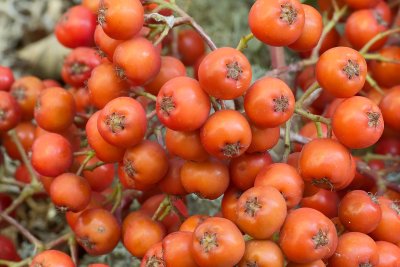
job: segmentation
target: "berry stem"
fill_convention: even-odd
[[[40,182],[34,183],[30,182],[32,183],[28,185],[23,188],[23,189],[16,199],[14,199],[10,206],[1,213],[0,214],[0,220],[2,217],[2,215],[6,215],[10,213],[14,210],[22,203],[28,198],[35,194],[36,193],[40,192],[42,189],[41,183]]]
[[[315,122],[316,128],[317,130],[317,134],[318,138],[323,138],[323,133],[322,129],[321,122]]]
[[[121,204],[122,198],[122,187],[121,183],[118,182],[115,189],[115,195],[114,204],[112,208],[111,213],[114,213]]]
[[[284,66],[272,69],[270,71],[266,72],[266,75],[264,76],[271,77],[277,77],[283,73],[289,72],[296,72],[302,69],[307,66],[314,65],[317,61],[319,59],[315,58],[317,59],[307,59],[300,61]]]
[[[242,51],[248,47],[248,42],[254,38],[254,37],[253,33],[249,33],[249,34],[242,37],[239,42],[236,48],[237,50]]]
[[[92,171],[98,167],[105,165],[107,163],[100,161],[96,162],[95,164],[87,166],[82,170],[84,171]]]
[[[154,43],[154,46],[158,46],[168,34],[171,28],[167,27],[169,26],[164,26],[164,28],[161,33],[160,35]]]
[[[389,154],[385,155],[371,153],[367,153],[363,158],[364,161],[369,162],[371,160],[376,160],[393,161],[400,162],[400,157],[398,156],[394,156]]]
[[[336,10],[333,14],[332,18],[324,27],[320,38],[318,43],[314,48],[311,55],[310,59],[318,59],[319,52],[321,48],[323,42],[327,35],[336,25],[341,18],[347,13],[348,8],[345,4],[341,9]]]
[[[367,53],[362,55],[367,60],[375,60],[383,62],[396,64],[400,64],[400,60],[398,60],[390,58],[385,57],[378,53]]]
[[[299,134],[292,131],[291,131],[289,135],[290,135],[290,141],[292,142],[296,142],[301,144],[305,144],[311,141],[311,139],[303,136]],[[285,138],[286,132],[286,130],[284,129],[280,129],[280,136],[281,138]]]
[[[203,28],[189,15],[182,9],[177,5],[174,3],[170,3],[165,0],[151,0],[146,3],[154,3],[165,6],[165,7],[170,9],[174,11],[179,14],[182,18],[182,20],[186,22],[192,26],[200,35],[207,44],[211,50],[213,50],[217,49],[217,47],[210,37],[210,36],[206,34]]]
[[[72,260],[77,267],[78,265],[78,254],[77,243],[75,239],[74,235],[71,235],[68,240],[68,244]]]
[[[141,91],[134,91],[133,93],[138,96],[142,96],[148,98],[149,100],[156,101],[157,99],[157,97],[147,92]]]
[[[6,184],[16,186],[22,188],[26,186],[26,184],[15,180],[16,179],[12,178],[2,177],[4,178],[0,178],[0,184]],[[2,172],[1,175],[2,176],[3,176]]]
[[[95,156],[95,152],[91,150],[87,155],[85,159],[83,161],[76,173],[77,176],[79,176],[83,173],[82,172],[89,161]]]
[[[152,217],[152,220],[159,220],[161,213],[164,209],[167,209],[170,204],[169,195],[166,195],[166,196],[163,200],[159,205],[157,209],[154,213]]]
[[[30,257],[18,262],[17,262],[5,260],[0,259],[0,265],[4,265],[8,267],[17,267],[26,266],[32,261],[32,257]]]
[[[176,206],[175,207],[174,200],[171,198],[173,197],[170,197],[170,201],[172,209],[173,212],[178,215],[179,218],[181,222],[183,222],[187,219],[186,218]]]
[[[39,184],[37,175],[33,168],[29,159],[19,139],[15,130],[13,129],[14,130],[10,130],[8,133],[12,140],[15,144],[19,153],[20,153],[22,160],[22,161],[27,168],[28,171],[30,176],[31,176],[31,184]]]
[[[73,155],[75,157],[80,156],[84,156],[88,155],[93,152],[95,151],[91,150],[84,150],[86,151],[82,151],[74,152]]]
[[[380,33],[376,35],[359,50],[360,53],[362,54],[366,54],[371,47],[378,41],[386,37],[387,36],[400,32],[400,27],[395,27],[397,28],[390,29],[386,31]]]
[[[317,90],[319,89],[319,85],[316,81],[308,88],[307,89],[299,99],[296,104],[297,107],[302,108],[303,108],[304,105],[303,105],[306,100]]]
[[[13,218],[8,215],[4,213],[0,213],[0,216],[6,221],[10,224],[14,226],[27,240],[34,245],[37,252],[40,252],[44,250],[45,248],[44,244],[41,241],[31,234],[29,230],[28,230]]]
[[[385,93],[375,80],[374,80],[369,73],[368,75],[367,73],[366,80],[374,90],[375,90],[382,95],[385,95]]]
[[[330,125],[331,121],[331,120],[322,116],[313,114],[310,112],[301,108],[295,108],[295,113],[296,113],[302,116],[315,122],[321,122],[327,125]]]
[[[73,235],[71,232],[69,232],[47,243],[45,246],[46,249],[51,249],[67,242]]]
[[[148,120],[152,118],[157,114],[156,111],[157,110],[152,110],[152,111],[146,114],[146,119],[148,119]]]
[[[290,119],[286,122],[285,131],[285,141],[284,139],[285,148],[283,156],[282,162],[287,162],[288,157],[291,151],[291,136],[290,138],[291,130],[291,119]]]

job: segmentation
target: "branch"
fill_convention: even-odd
[[[39,183],[38,180],[38,178],[31,164],[30,160],[29,160],[24,148],[19,139],[15,130],[16,129],[12,129],[8,133],[12,140],[15,144],[21,156],[23,162],[27,168],[28,171],[31,177],[31,183]]]
[[[72,235],[71,235],[68,240],[68,243],[72,260],[74,262],[75,266],[78,266],[78,255],[77,244],[74,236]]]
[[[0,216],[6,221],[10,224],[14,226],[23,236],[33,244],[38,251],[40,251],[44,249],[44,247],[43,243],[30,233],[29,231],[13,218],[8,215],[4,213],[0,213]]]
[[[270,77],[277,77],[282,74],[288,72],[297,72],[307,66],[314,65],[317,61],[317,59],[307,59],[300,61],[284,66],[273,69],[267,72],[265,76]]]
[[[71,232],[69,232],[65,234],[52,241],[48,242],[45,246],[46,249],[50,249],[67,242],[73,235]]]
[[[168,2],[164,0],[149,0],[151,1],[147,1],[147,3],[154,3],[165,6],[165,7],[170,9],[174,11],[180,15],[182,17],[177,19],[178,21],[177,25],[186,24],[190,24],[200,35],[207,44],[211,50],[213,50],[217,49],[217,47],[210,37],[210,36],[206,34],[203,28],[189,15],[182,9],[178,6],[175,4]],[[174,21],[173,26],[175,26],[175,22]]]
[[[118,182],[115,189],[116,190],[115,195],[114,203],[112,208],[111,213],[114,213],[121,204],[122,198],[122,187],[121,183]]]
[[[291,131],[290,134],[290,141],[295,142],[302,144],[306,144],[311,141],[311,139],[307,137],[305,137],[301,135]],[[286,134],[286,130],[282,128],[280,130],[280,136],[281,138],[285,138]]]
[[[400,27],[395,27],[397,28],[390,29],[386,31],[380,33],[376,35],[368,42],[364,45],[359,52],[362,54],[363,54],[367,53],[370,48],[378,41],[386,37],[387,36],[400,32]]]
[[[85,167],[90,160],[95,156],[95,152],[93,151],[92,151],[88,153],[85,159],[84,159],[76,173],[77,176],[80,176]]]
[[[268,46],[269,51],[271,60],[271,64],[273,69],[284,68],[286,67],[285,54],[284,48],[282,47]],[[287,74],[284,72],[277,76],[280,78],[281,78],[286,81],[287,79],[287,75],[284,75],[284,77],[279,77],[283,75],[283,74]]]
[[[242,37],[239,42],[239,43],[236,48],[237,50],[242,51],[248,47],[248,42],[254,38],[254,37],[253,33],[251,33],[247,35]]]
[[[348,9],[348,7],[347,6],[343,6],[341,9],[335,10],[335,11],[331,20],[324,26],[320,39],[318,43],[314,48],[312,52],[312,54],[310,58],[315,59],[317,59],[323,42],[325,39],[327,35],[335,26],[341,18],[342,17],[345,15]]]
[[[288,157],[291,151],[291,140],[290,136],[291,130],[291,119],[289,119],[286,123],[285,131],[284,142],[285,148],[282,161],[285,162],[287,162]]]

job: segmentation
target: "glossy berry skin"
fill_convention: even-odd
[[[180,131],[174,131],[168,128],[167,127],[165,136],[166,148],[170,154],[175,155],[181,158],[186,160],[197,161],[203,161],[207,159],[209,155],[205,150],[201,143],[200,138],[200,130],[188,132]]]
[[[186,161],[182,167],[180,172],[182,185],[188,193],[195,193],[199,196],[203,198],[212,200],[217,198],[221,196],[225,192],[229,185],[229,171],[227,166],[222,162],[218,160],[212,158],[205,161],[200,162]]]
[[[259,240],[270,238],[274,233],[280,229],[284,222],[287,214],[287,209],[285,200],[281,193],[277,189],[270,186],[256,186],[258,187],[253,187],[245,191],[239,198],[237,202],[236,212],[237,216],[235,223],[237,224],[239,228],[247,234]]]
[[[86,170],[82,173],[84,177],[88,182],[89,183],[92,190],[97,192],[101,192],[105,190],[110,187],[114,179],[114,168],[113,164],[105,164],[98,167],[91,171],[92,170]],[[95,157],[88,161],[87,166],[92,166],[96,164],[100,163],[100,160]],[[82,156],[81,161],[81,162],[84,160]]]
[[[15,127],[20,122],[22,113],[19,105],[12,95],[8,92],[4,91],[0,91],[0,132],[5,132]]]
[[[127,97],[120,97],[110,101],[100,112],[97,122],[97,127],[102,137],[109,143],[115,146],[123,148],[129,148],[141,142],[146,132],[147,122],[145,111],[140,103],[135,99]]]
[[[367,234],[375,230],[381,220],[382,216],[382,212],[377,198],[373,195],[362,190],[355,190],[346,194],[341,201],[339,206],[338,211],[339,218],[343,225],[350,231],[359,232]]]
[[[124,80],[118,77],[114,67],[112,63],[108,62],[104,62],[98,66],[93,69],[87,83],[88,89],[90,96],[90,101],[96,108],[101,109],[108,103],[112,100],[116,98],[128,95],[128,91],[130,86],[127,80]]]
[[[400,78],[398,74],[400,70],[400,65],[395,63],[387,62],[382,62],[377,60],[373,60],[369,65],[369,69],[373,77],[378,84],[384,87],[392,87],[400,84]],[[395,61],[400,60],[400,47],[396,46],[387,46],[378,51],[380,56],[390,59]]]
[[[1,66],[0,64],[0,91],[9,91],[11,88],[12,84],[14,81],[14,77],[13,73],[11,69],[5,66]]]
[[[8,238],[8,237],[1,235],[0,236],[0,247],[2,248],[0,251],[0,259],[3,260],[17,261],[21,260],[19,255],[18,254],[15,246],[11,239]],[[4,266],[5,265],[0,265],[0,266]]]
[[[359,50],[373,38],[378,34],[383,32],[387,30],[388,26],[388,22],[384,20],[377,10],[373,9],[362,9],[354,12],[347,18],[345,26],[345,35],[347,39],[350,43],[354,49]],[[374,43],[368,51],[374,51],[378,50],[384,46],[388,39],[387,37],[381,39]]]
[[[126,149],[112,145],[105,140],[99,132],[97,126],[99,116],[101,111],[97,111],[90,117],[86,125],[86,131],[88,143],[95,151],[97,156],[100,160],[104,162],[109,163],[119,162],[123,157]]]
[[[288,164],[282,163],[273,163],[275,164],[268,165],[262,168],[255,178],[254,186],[270,186],[276,188],[284,196],[288,209],[293,208],[298,205],[303,195],[304,187],[304,182],[296,169]]]
[[[338,106],[333,115],[332,120],[332,125],[333,133],[340,142],[346,146],[353,149],[360,149],[369,147],[377,142],[382,136],[384,128],[384,120],[381,111],[378,106],[369,99],[365,97],[355,96],[345,100]]]
[[[112,213],[104,209],[96,208],[84,211],[79,217],[74,229],[77,242],[85,249],[88,254],[96,256],[99,255],[103,255],[111,252],[119,242],[121,230],[117,220]]]
[[[97,12],[98,16],[97,20],[102,27],[105,33],[109,36],[114,39],[121,40],[126,40],[131,38],[138,34],[141,29],[143,25],[144,19],[144,10],[142,5],[139,0],[104,0],[100,2],[99,8]]]
[[[129,214],[124,220],[122,226],[122,234],[121,239],[125,247],[129,253],[136,257],[142,258],[148,250],[155,244],[163,240],[166,234],[166,230],[162,223],[158,221],[152,220],[150,216],[140,211],[136,211]]]
[[[325,90],[338,98],[347,98],[355,95],[362,89],[365,83],[367,72],[367,65],[365,60],[359,52],[351,48],[345,47],[336,47],[328,50],[321,55],[316,66],[316,78],[320,86]],[[340,84],[340,86],[336,85]]]
[[[119,168],[120,170],[120,180],[124,186],[128,188],[136,182],[147,185],[153,185],[160,181],[164,177],[168,170],[168,159],[165,151],[162,146],[153,141],[145,140],[139,144],[131,148],[127,149],[124,155],[123,160],[120,164]]]
[[[225,99],[223,100],[233,99],[243,95],[250,85],[252,77],[251,65],[243,53],[233,48],[227,47],[222,47],[213,51],[204,57],[200,64],[198,71],[198,78],[201,86],[209,95],[219,99]]]
[[[159,266],[166,266],[165,263],[163,255],[163,251],[162,242],[159,242],[155,244],[149,249],[141,260],[141,262],[140,267],[147,267],[152,265]]]
[[[375,7],[381,1],[377,0],[345,0],[344,2],[351,8],[357,10],[362,9],[366,9]]]
[[[386,125],[396,130],[400,130],[400,122],[398,118],[398,113],[400,110],[400,86],[395,86],[386,93],[379,104],[379,108],[381,109],[383,117],[383,119]]]
[[[110,37],[104,32],[103,28],[99,25],[97,25],[95,31],[94,36],[94,40],[100,55],[103,57],[105,57],[111,61],[112,61],[114,52],[116,47],[121,43],[124,41],[122,40],[117,40]]]
[[[22,146],[27,153],[31,151],[32,145],[35,139],[35,127],[32,123],[28,122],[21,122],[14,128],[17,135],[22,145]],[[13,141],[10,135],[6,133],[4,133],[2,138],[3,146],[5,149],[8,156],[13,159],[22,161],[22,159],[21,155],[16,145]]]
[[[357,232],[349,232],[340,236],[338,244],[336,251],[329,261],[329,266],[335,267],[350,266],[363,266],[364,264],[368,264],[371,266],[378,266],[379,256],[377,246],[375,242],[372,238],[365,234]]]
[[[252,154],[246,152],[239,157],[231,159],[229,166],[231,183],[232,183],[238,188],[242,190],[246,190],[254,186],[254,184],[256,177],[260,172],[260,171],[268,166],[274,162],[268,152],[262,153],[250,153]]]
[[[78,176],[72,173],[65,173],[56,177],[52,182],[50,188],[50,196],[52,201],[57,207],[60,211],[64,212],[66,211],[79,212],[85,209],[88,205],[90,201],[91,195],[91,189],[89,184],[85,178]]]
[[[144,85],[156,77],[161,67],[161,57],[160,52],[148,39],[141,37],[136,37],[119,44],[114,51],[113,60],[114,66],[116,67],[117,75],[121,78],[126,78],[130,80],[133,85]]]
[[[246,242],[246,248],[245,253],[238,265],[238,267],[246,267],[254,265],[256,266],[280,267],[284,266],[284,256],[282,251],[277,244],[269,240],[250,240]]]
[[[305,16],[300,1],[296,0],[257,0],[253,5],[249,13],[248,21],[250,29],[256,38],[268,45],[277,46],[286,46],[295,42],[301,36],[305,21]],[[268,28],[264,27],[268,24]]]
[[[71,257],[63,252],[56,250],[46,250],[36,255],[29,266],[32,267],[42,266],[51,267],[75,267],[75,265],[72,260]]]
[[[322,17],[318,10],[311,6],[310,5],[302,4],[302,7],[304,11],[305,17],[305,21],[304,25],[303,30],[300,36],[295,42],[288,46],[290,48],[296,51],[309,51],[313,49],[318,43],[322,33],[323,26]]]
[[[399,215],[400,206],[397,201],[393,201],[383,196],[378,198],[382,213],[382,218],[377,226],[374,231],[370,233],[370,236],[376,240],[385,241],[397,244],[400,242],[400,213]]]
[[[61,76],[66,83],[71,85],[75,87],[83,87],[87,81],[90,76],[93,69],[101,63],[101,59],[96,50],[92,48],[86,47],[78,47],[71,51],[65,59],[63,65],[61,72]]]
[[[93,37],[96,25],[96,17],[89,9],[81,5],[77,5],[70,8],[60,19],[56,25],[55,30],[55,34],[59,42],[66,47],[73,48],[85,46],[89,47],[94,45],[94,41]]]
[[[355,162],[347,148],[338,142],[331,139],[322,138],[320,139],[315,139],[305,145],[302,150],[299,159],[298,166],[299,172],[304,181],[313,183],[315,186],[330,190],[339,190],[344,188],[351,183],[355,175]]]
[[[167,266],[182,267],[196,267],[198,266],[194,260],[191,254],[192,233],[190,232],[177,231],[177,232],[172,233],[165,237],[162,244],[164,251],[164,259]]]
[[[379,262],[378,267],[389,267],[398,265],[400,262],[400,248],[394,244],[384,241],[377,241],[376,243],[378,251],[379,257]]]
[[[255,82],[250,88],[244,98],[244,106],[246,113],[250,120],[256,127],[265,128],[270,128],[279,126],[290,118],[294,112],[294,106],[295,100],[292,90],[281,80],[276,78],[264,77]]]
[[[177,47],[180,57],[182,61],[186,66],[190,66],[195,64],[197,60],[201,58],[204,54],[206,50],[205,44],[202,38],[199,33],[192,29],[186,29],[179,32],[178,37],[178,42]]]
[[[19,104],[22,114],[22,120],[32,120],[34,113],[34,109],[36,102],[37,98],[42,90],[45,88],[41,80],[36,77],[32,76],[26,76],[16,80],[13,84],[10,91],[11,94]]]
[[[42,90],[37,100],[34,112],[34,116],[36,121],[41,128],[47,131],[54,132],[61,132],[69,128],[73,124],[76,109],[76,105],[75,100],[72,94],[68,91],[62,88],[58,87],[53,87]]]
[[[306,263],[321,259],[327,259],[333,255],[336,249],[338,242],[338,238],[335,227],[332,221],[321,213],[320,212],[310,208],[300,208],[290,212],[287,217],[285,222],[281,230],[280,235],[279,244],[284,253],[290,261],[298,263]],[[297,249],[301,246],[301,250]]]
[[[35,140],[32,146],[32,154],[31,161],[34,168],[38,173],[44,176],[54,177],[59,175],[65,172],[72,166],[73,160],[73,153],[71,145],[69,141],[61,135],[53,133],[45,133],[39,137]]]
[[[193,234],[192,246],[191,247],[192,255],[199,266],[233,266],[238,263],[244,254],[245,250],[245,243],[241,233],[234,223],[224,218],[213,217],[207,219],[197,227]]]
[[[186,77],[177,77],[172,79],[162,86],[158,94],[156,102],[156,107],[157,117],[159,118],[160,122],[170,129],[177,131],[185,131],[185,132],[197,130],[203,125],[209,116],[211,105],[208,95],[204,92],[200,86],[199,82],[192,78]]]
[[[200,136],[201,142],[206,151],[210,154],[221,159],[227,159],[237,157],[244,153],[250,145],[251,141],[251,131],[250,126],[245,117],[240,112],[232,110],[220,110],[210,116],[201,129]]]
[[[161,68],[159,72],[155,78],[151,81],[145,85],[145,90],[153,95],[157,95],[158,93],[165,83],[176,77],[186,76],[186,69],[184,64],[178,59],[174,57],[170,56],[162,56],[161,61]]]

